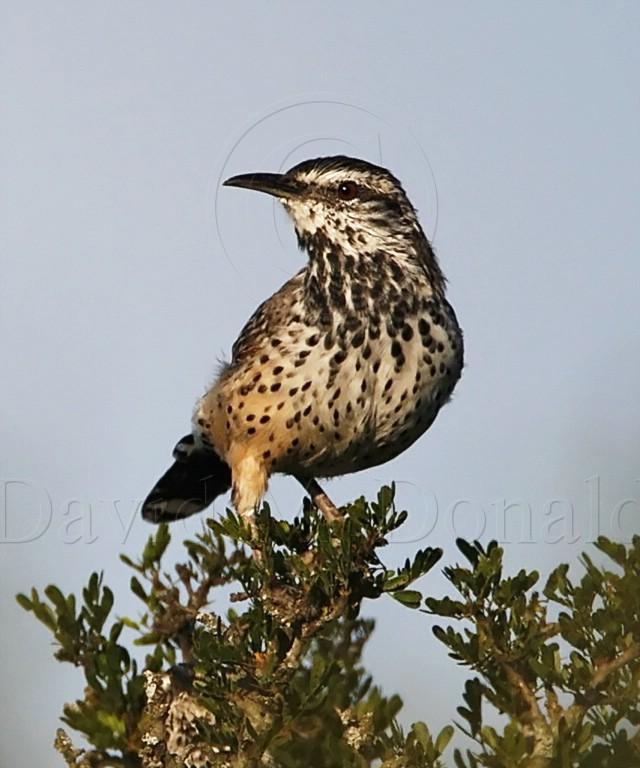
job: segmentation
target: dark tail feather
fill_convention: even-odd
[[[159,480],[147,497],[142,507],[142,515],[144,519],[154,523],[169,522],[184,518],[203,510],[212,503],[215,498],[228,490],[231,485],[231,471],[227,464],[220,459],[215,452],[196,448],[193,434],[180,439],[173,452],[175,462]]]

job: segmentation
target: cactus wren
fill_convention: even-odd
[[[445,297],[445,279],[431,246],[399,181],[388,170],[357,159],[339,156],[304,161],[283,174],[257,173],[231,177],[223,184],[260,191],[277,197],[292,219],[300,247],[308,253],[308,264],[257,309],[233,346],[231,361],[195,408],[192,434],[180,440],[174,451],[175,463],[156,484],[143,505],[143,517],[154,522],[174,520],[200,511],[231,486],[233,504],[240,515],[251,517],[266,490],[269,476],[277,472],[293,475],[307,488],[319,508],[329,516],[337,512],[314,478],[336,476],[382,464],[402,452],[429,428],[460,377],[463,361],[463,337],[454,312]]]

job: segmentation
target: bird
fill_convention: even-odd
[[[307,264],[256,309],[233,344],[231,358],[195,406],[191,432],[175,445],[173,464],[158,481],[141,506],[144,519],[157,523],[178,520],[206,509],[216,497],[231,489],[234,509],[244,520],[253,520],[273,473],[291,475],[302,484],[319,510],[332,521],[341,515],[317,479],[341,476],[385,463],[406,450],[430,427],[443,405],[449,400],[463,369],[463,333],[446,295],[446,279],[414,208],[398,179],[389,170],[364,160],[340,155],[305,160],[283,173],[249,173],[230,177],[222,185],[265,193],[278,199],[292,221],[300,249],[307,254]]]

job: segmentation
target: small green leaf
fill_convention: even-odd
[[[166,523],[162,523],[158,528],[155,541],[156,547],[155,555],[157,562],[161,559],[166,549],[170,542],[171,538],[169,531],[169,527]]]
[[[50,585],[45,588],[44,593],[57,609],[59,613],[63,614],[67,612],[67,602],[63,594],[60,589],[53,585]]]
[[[134,575],[130,581],[130,588],[132,592],[144,602],[146,603],[149,599],[140,582]]]
[[[125,626],[135,630],[139,630],[139,624],[133,620],[125,616],[123,616],[118,619],[119,623],[121,623]]]
[[[429,730],[425,723],[418,721],[420,722],[413,723],[411,730],[414,736],[423,748],[425,752],[431,748],[433,743]]]
[[[31,600],[25,595],[21,593],[16,595],[16,600],[23,609],[27,611],[33,611],[33,604]]]
[[[446,748],[451,740],[454,734],[454,728],[450,725],[446,725],[440,732],[436,738],[435,745],[436,750],[439,755],[443,753]]]
[[[124,624],[122,621],[118,621],[113,624],[109,633],[109,642],[115,643],[118,639],[122,631]]]
[[[458,548],[473,567],[477,566],[480,554],[479,549],[461,538],[456,539],[456,544]]]
[[[407,607],[414,609],[419,608],[422,601],[422,597],[421,593],[415,590],[402,590],[388,593],[396,600]]]
[[[407,585],[409,581],[409,574],[406,572],[397,575],[393,574],[386,578],[384,582],[384,591],[389,592],[399,589]]]

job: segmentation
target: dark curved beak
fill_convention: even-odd
[[[249,189],[266,193],[281,198],[289,198],[297,195],[299,191],[296,185],[284,174],[262,173],[252,173],[234,176],[223,182],[223,186],[231,186]]]

